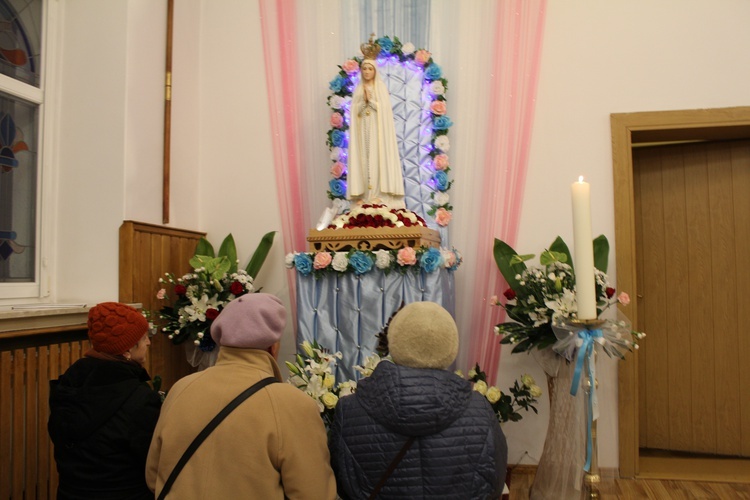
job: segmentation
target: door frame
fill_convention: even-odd
[[[610,115],[612,143],[615,229],[615,245],[617,289],[637,292],[635,225],[632,148],[635,144],[658,143],[666,144],[680,142],[750,138],[750,107],[732,107],[726,108],[626,113],[614,113]],[[638,383],[638,352],[636,351],[618,366],[618,394],[619,471],[620,477],[637,477],[640,472],[639,460]],[[625,312],[634,325],[638,324],[637,300],[633,300]]]

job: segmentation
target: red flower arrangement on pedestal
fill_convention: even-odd
[[[395,209],[389,208],[385,205],[373,204],[364,204],[336,217],[328,227],[330,229],[374,228],[389,227],[393,228],[419,226],[423,227],[427,227],[424,219],[415,213],[407,209]]]

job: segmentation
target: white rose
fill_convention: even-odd
[[[332,264],[333,269],[337,271],[342,272],[346,271],[348,264],[348,258],[346,252],[336,252],[333,257]]]
[[[295,253],[291,252],[285,256],[285,267],[288,269],[292,269],[294,266],[294,261]]]
[[[450,149],[450,141],[447,135],[441,135],[436,138],[435,142],[435,146],[439,149],[444,152],[448,152]]]
[[[445,93],[445,89],[443,84],[441,81],[437,80],[433,81],[430,85],[430,92],[436,95],[442,95]]]
[[[475,368],[473,368],[469,370],[468,374],[468,378],[471,379],[477,376],[477,372]]]
[[[321,396],[320,400],[324,404],[326,408],[333,409],[336,405],[338,401],[338,397],[333,393],[327,392]]]
[[[379,269],[385,269],[389,268],[393,260],[393,256],[389,251],[381,249],[374,252],[376,257],[375,265]]]
[[[528,388],[529,388],[535,384],[535,381],[532,376],[526,374],[522,376],[521,381],[524,386]]]
[[[496,387],[493,386],[488,389],[486,395],[487,400],[492,404],[496,403],[500,398],[502,396],[502,392]]]
[[[532,385],[529,389],[530,394],[535,398],[537,398],[541,396],[542,395],[542,391],[540,387],[536,385]]]
[[[330,152],[330,159],[333,161],[338,161],[341,159],[342,155],[342,149],[338,147],[333,147]]]
[[[473,390],[478,392],[483,395],[486,395],[488,388],[486,382],[480,380],[476,382],[475,383],[473,389]]]
[[[439,206],[445,205],[449,202],[450,196],[445,192],[437,192],[434,196],[434,200],[436,205]]]
[[[323,386],[328,389],[332,388],[333,387],[335,382],[335,378],[330,374],[326,374],[323,379]]]
[[[343,100],[342,96],[334,95],[329,98],[329,105],[331,108],[338,109],[342,109],[343,104]]]
[[[464,378],[464,376],[463,372],[459,369],[454,371],[454,374],[460,377],[460,378]]]
[[[408,55],[413,53],[415,51],[415,47],[413,43],[409,42],[406,42],[408,43],[402,45],[402,52],[404,55]]]

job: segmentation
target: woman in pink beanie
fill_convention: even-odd
[[[147,452],[160,409],[162,398],[145,383],[151,379],[143,366],[150,341],[148,337],[149,325],[144,316],[133,307],[113,302],[104,302],[92,308],[88,316],[88,334],[92,348],[57,380],[51,381],[49,431],[53,444],[59,475],[58,500],[99,498],[118,499],[144,499],[153,497],[145,482],[144,472]]]
[[[189,499],[226,498],[282,499],[287,498],[326,500],[336,498],[335,480],[330,466],[325,430],[314,401],[293,386],[283,383],[271,383],[258,391],[234,409],[207,437],[188,460],[169,490],[167,498]],[[286,311],[281,301],[271,294],[255,293],[242,296],[226,305],[211,327],[211,336],[221,348],[215,366],[183,378],[174,385],[167,396],[150,448],[146,471],[148,485],[158,496],[184,452],[211,420],[237,396],[257,382],[269,377],[281,380],[280,370],[270,350],[281,338],[286,322]]]

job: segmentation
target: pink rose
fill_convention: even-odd
[[[627,306],[630,302],[630,298],[628,294],[625,292],[621,292],[618,297],[618,302],[623,305]]]
[[[326,252],[321,252],[316,254],[314,259],[313,266],[316,269],[325,269],[329,265],[330,265],[332,261],[332,257],[330,253]]]
[[[337,128],[341,128],[343,124],[344,120],[343,116],[339,113],[338,112],[334,112],[331,116],[330,121],[332,127]]]
[[[441,254],[444,260],[444,267],[448,269],[452,267],[456,264],[456,256],[454,252],[446,249],[441,249]]]
[[[433,114],[438,115],[445,115],[446,111],[446,105],[445,101],[433,101],[430,106],[430,109]]]
[[[496,305],[500,304],[497,295],[493,295],[490,299],[490,304],[492,305]]]
[[[166,290],[162,288],[162,289],[159,290],[156,295],[157,299],[162,300],[166,297]]]
[[[433,159],[433,167],[437,170],[445,170],[449,165],[449,159],[448,155],[444,154],[437,154]]]
[[[340,162],[336,161],[332,166],[330,170],[331,175],[336,178],[340,178],[343,174],[346,168],[344,164]]]
[[[416,255],[416,251],[411,247],[404,247],[398,251],[397,256],[397,261],[399,265],[405,266],[409,266],[414,265],[417,261]]]
[[[351,74],[356,73],[359,69],[359,65],[356,60],[349,59],[342,64],[342,68],[347,74]]]
[[[415,61],[418,65],[423,66],[429,61],[431,57],[431,53],[428,51],[423,49],[419,49],[415,54]]]
[[[443,208],[439,208],[436,212],[435,216],[435,220],[438,225],[443,226],[447,226],[450,222],[452,217],[452,213]]]

